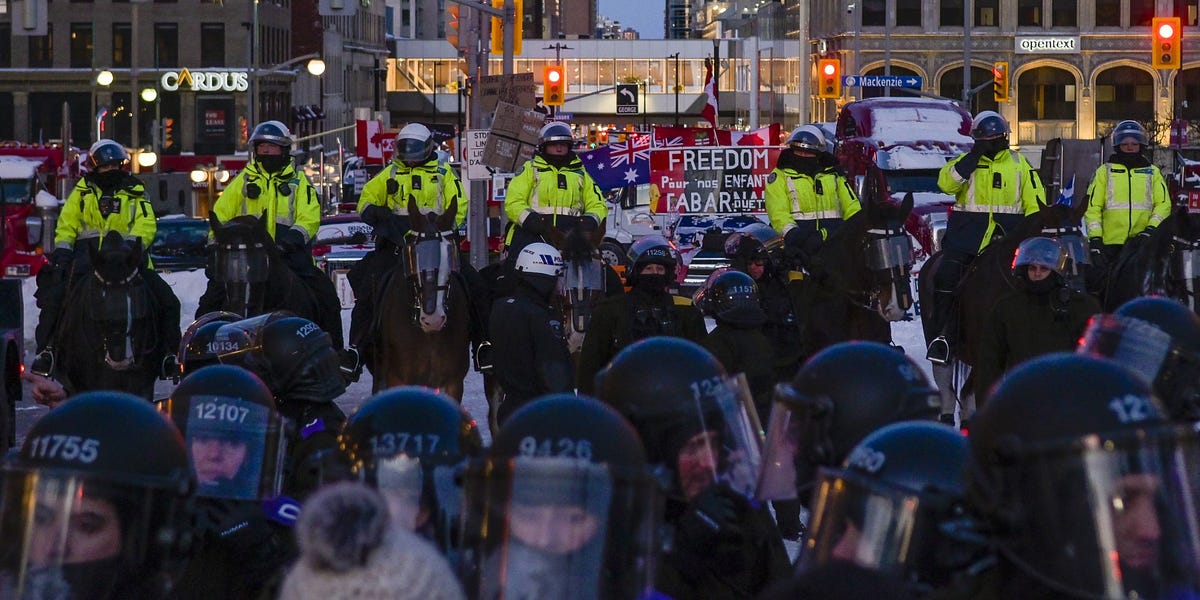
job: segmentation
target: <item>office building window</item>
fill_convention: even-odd
[[[964,9],[963,0],[941,0],[940,5],[939,18],[941,27],[962,27],[964,23]]]
[[[51,68],[53,65],[53,23],[47,23],[47,35],[43,36],[32,36],[28,38],[29,67],[34,68]]]
[[[1129,0],[1129,26],[1147,26],[1151,25],[1152,20],[1155,15],[1155,0]]]
[[[999,27],[999,22],[998,14],[999,8],[999,4],[998,0],[976,0],[975,5],[975,26],[980,27]]]
[[[154,47],[155,51],[154,62],[154,67],[173,67],[179,65],[178,52],[178,27],[176,23],[156,23],[154,27]]]
[[[12,46],[11,23],[0,23],[0,68],[12,68]]]
[[[91,23],[71,23],[70,28],[70,67],[75,68],[87,68],[93,66],[93,53],[94,49],[93,38],[93,27]]]
[[[225,56],[225,28],[224,23],[201,23],[201,38],[200,42],[201,52],[200,60],[202,67],[226,67]]]
[[[129,23],[113,23],[112,28],[112,57],[111,66],[116,67],[130,67],[130,54],[129,49],[131,45],[131,27]]]
[[[886,2],[883,0],[858,0],[862,5],[861,22],[864,27],[882,27],[886,25]]]
[[[1096,14],[1096,26],[1101,27],[1121,27],[1120,11],[1121,5],[1121,0],[1096,0],[1095,6]]]
[[[1018,0],[1018,26],[1025,27],[1038,27],[1042,26],[1042,0]]]
[[[1193,26],[1197,25],[1198,17],[1198,0],[1174,0],[1174,16],[1180,17],[1183,25],[1189,26]]]
[[[1052,0],[1052,19],[1051,26],[1056,27],[1077,27],[1077,16],[1078,9],[1077,0]]]
[[[921,26],[922,7],[920,0],[896,0],[896,26]]]

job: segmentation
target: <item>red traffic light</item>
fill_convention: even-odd
[[[1173,23],[1168,22],[1164,22],[1159,24],[1156,31],[1157,36],[1162,39],[1172,39],[1175,35],[1175,27]]]
[[[825,76],[832,76],[836,74],[837,70],[837,66],[831,63],[826,63],[823,67],[823,72]]]
[[[553,69],[546,71],[546,78],[547,82],[552,83],[556,83],[560,81],[561,77],[560,71]]]

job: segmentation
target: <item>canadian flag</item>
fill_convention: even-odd
[[[707,96],[706,104],[701,114],[702,118],[710,123],[713,128],[717,127],[718,105],[717,92],[714,86],[713,75],[713,65],[711,59],[706,59],[705,63],[706,71],[706,77],[704,87],[704,91]]]

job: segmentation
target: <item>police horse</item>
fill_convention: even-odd
[[[248,317],[284,309],[319,324],[319,308],[316,298],[304,282],[286,263],[267,229],[267,216],[241,215],[223,223],[211,212],[209,218],[214,240],[214,258],[209,275],[220,294],[216,305],[212,305],[213,298],[203,299],[197,311],[197,316],[215,311],[225,311]]]

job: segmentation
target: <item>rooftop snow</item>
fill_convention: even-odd
[[[873,130],[870,137],[878,140],[881,145],[889,145],[905,142],[928,140],[966,144],[971,144],[973,139],[958,132],[964,120],[959,112],[935,106],[921,107],[904,106],[902,107],[877,107],[872,112]]]

